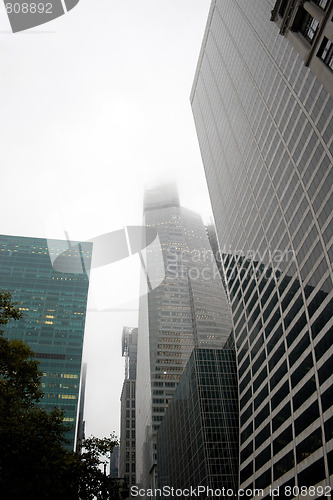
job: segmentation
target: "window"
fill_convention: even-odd
[[[244,462],[253,452],[253,443],[251,440],[250,442],[241,452],[241,462]]]
[[[275,455],[291,442],[292,442],[293,438],[292,433],[292,429],[291,424],[287,429],[282,432],[273,442],[273,451],[274,455]]]
[[[277,430],[291,415],[291,409],[289,401],[272,420],[272,424],[273,432]]]
[[[256,470],[258,470],[271,460],[271,449],[270,445],[264,449],[260,454],[256,456],[255,461],[255,466]]]
[[[324,425],[325,431],[325,438],[327,442],[333,439],[333,417],[332,417],[326,421]]]
[[[265,441],[270,437],[270,426],[268,423],[263,429],[255,438],[255,447],[257,448]]]
[[[310,18],[307,23],[302,33],[311,44],[315,36],[317,29],[319,25],[319,22],[315,19],[310,16],[309,15]]]
[[[265,419],[269,417],[269,405],[267,404],[260,412],[255,418],[255,428],[257,429],[262,423]]]
[[[288,1],[286,0],[282,0],[281,5],[280,3],[279,11],[278,11],[280,16],[282,17],[284,16]]]
[[[317,54],[318,57],[324,62],[326,66],[333,70],[333,42],[328,39],[329,38],[323,37],[323,41]]]
[[[292,27],[293,31],[299,31],[309,43],[312,44],[318,28],[319,22],[315,19],[302,7],[300,7],[296,15],[294,23]]]
[[[253,472],[253,465],[251,461],[244,469],[240,471],[240,482],[241,484],[245,482],[248,478],[252,476]]]
[[[331,408],[333,396],[333,386],[331,386],[321,395],[321,399],[323,412],[330,408]]]
[[[251,421],[249,425],[246,428],[241,434],[241,443],[243,443],[252,435],[253,431],[253,422]]]
[[[293,388],[298,384],[303,377],[307,375],[308,372],[312,369],[313,365],[312,354],[310,353],[296,370],[292,373],[291,378],[291,383]]]
[[[312,377],[293,397],[293,402],[294,412],[299,408],[300,408],[303,403],[315,393],[316,389],[316,383],[314,377]]]
[[[324,10],[325,10],[328,4],[328,0],[312,0],[313,2]]]
[[[271,478],[271,469],[267,469],[259,478],[256,479],[255,484],[255,488],[262,489],[263,489],[270,485],[272,481]]]
[[[321,458],[300,473],[298,475],[298,486],[306,486],[308,487],[321,481],[325,478],[325,469],[324,460],[325,459]]]
[[[273,465],[274,476],[274,480],[278,479],[280,477],[293,468],[294,464],[294,458],[293,451],[291,451],[288,453],[281,459]],[[315,484],[317,483],[312,483]]]

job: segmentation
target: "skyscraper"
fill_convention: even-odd
[[[125,358],[125,377],[122,389],[121,398],[120,452],[119,455],[119,477],[125,480],[126,485],[129,488],[136,483],[136,444],[135,433],[136,425],[135,421],[136,415],[135,405],[137,356],[138,332],[137,328],[124,327],[122,335],[122,354]]]
[[[40,404],[46,409],[59,408],[65,410],[65,421],[73,425],[72,430],[66,435],[73,449],[76,424],[86,307],[89,281],[86,269],[82,269],[82,260],[87,265],[91,258],[92,246],[89,242],[72,246],[68,253],[64,254],[64,242],[34,238],[0,235],[0,288],[9,290],[13,295],[13,300],[17,302],[23,314],[23,318],[16,322],[9,322],[3,332],[10,339],[17,338],[26,342],[35,353],[37,359],[40,363],[39,368],[43,372],[42,388],[45,395]],[[62,264],[67,266],[68,273],[55,271],[51,263],[50,254],[57,255],[62,259]]]
[[[79,394],[79,405],[77,421],[78,420],[77,426],[76,445],[76,452],[81,454],[82,446],[82,442],[85,437],[85,422],[84,418],[85,400],[86,377],[87,375],[87,365],[85,362],[82,366],[81,377],[80,389]]]
[[[318,0],[303,2],[297,2],[285,0],[277,0],[274,5],[271,15],[271,20],[277,23],[280,30],[280,34],[286,37],[300,55],[303,60],[305,65],[309,67],[328,91],[332,94],[333,84],[333,53],[332,30],[332,2],[329,0]]]
[[[173,396],[165,413],[157,434],[158,470],[158,481],[159,489],[167,486],[182,490],[200,487],[205,489],[202,498],[209,496],[208,490],[217,492],[215,496],[227,498],[238,489],[239,429],[238,398],[238,387],[233,337],[231,333],[230,340],[222,349],[197,348],[193,350]],[[219,493],[223,487],[229,491],[229,495]]]
[[[165,278],[162,284],[141,298],[139,314],[138,359],[136,412],[137,422],[137,482],[146,487],[156,487],[156,434],[165,411],[178,383],[193,348],[197,347],[222,348],[231,332],[230,311],[204,225],[199,215],[185,208],[180,206],[176,186],[169,184],[146,190],[144,204],[144,212],[143,225],[157,229],[160,247],[145,253],[145,265],[150,279],[159,274],[157,252],[162,251],[165,270]]]
[[[332,213],[333,115],[332,86],[326,86],[331,76],[322,48],[324,43],[329,52],[332,41],[332,2],[303,2],[260,0],[214,0],[211,6],[191,96],[192,106],[224,263],[231,303],[237,355],[240,403],[240,488],[264,488],[264,495],[269,494],[269,486],[280,487],[280,494],[297,492],[297,487],[317,486],[312,498],[318,498],[332,487],[329,478],[333,474],[332,389],[333,344],[332,333]],[[291,29],[280,34],[281,16]],[[302,46],[312,50],[313,62],[309,63]],[[321,13],[321,28],[312,20]]]

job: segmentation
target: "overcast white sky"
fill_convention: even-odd
[[[189,99],[193,79],[211,0],[80,0],[79,4],[67,14],[49,23],[25,32],[12,34],[4,7],[0,4],[0,109],[1,207],[0,234],[45,237],[64,237],[62,229],[68,230],[71,238],[86,239],[131,224],[140,224],[142,216],[142,196],[144,183],[174,172],[178,181],[182,204],[207,216],[210,212],[208,194]],[[137,326],[136,301],[120,306],[121,312],[87,312],[84,358],[88,363],[86,402],[86,435],[104,436],[115,430],[119,436],[119,400],[124,373],[124,361],[121,355],[121,335],[123,326]],[[54,225],[54,214],[62,214],[63,228]],[[93,307],[90,296],[88,307]]]

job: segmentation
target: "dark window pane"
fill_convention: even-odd
[[[322,458],[298,474],[298,483],[299,487],[303,486],[307,486],[307,487],[315,485],[321,481],[325,478],[325,472],[324,459]]]
[[[291,382],[293,389],[311,369],[313,366],[312,354],[310,353],[296,370],[292,373],[291,378]]]
[[[316,384],[314,379],[312,378],[299,390],[293,398],[293,403],[294,411],[296,411],[316,390]]]
[[[297,463],[301,462],[303,460],[309,456],[315,451],[322,446],[322,432],[320,427],[314,431],[296,447],[296,451]]]
[[[333,399],[333,386],[330,386],[321,396],[322,408],[324,413],[327,409],[331,408]]]
[[[281,402],[289,393],[289,385],[287,380],[272,398],[271,401],[272,410],[276,408]]]
[[[279,412],[273,419],[272,422],[272,426],[273,432],[274,432],[291,416],[291,407],[289,401]]]
[[[294,458],[293,451],[291,451],[288,453],[283,457],[278,462],[273,465],[274,479],[275,480],[277,479],[294,467]]]
[[[289,361],[291,366],[296,362],[304,351],[310,344],[310,338],[308,333],[306,332],[303,336],[297,343],[297,344],[293,350],[289,355]]]
[[[255,438],[255,445],[256,449],[267,439],[270,437],[270,426],[268,423],[263,429]]]
[[[241,452],[240,457],[241,463],[242,463],[252,454],[253,450],[253,442],[251,441]]]
[[[269,405],[267,404],[260,412],[255,418],[255,428],[257,429],[260,425],[269,415]]]
[[[332,374],[333,372],[333,354],[323,365],[318,371],[319,382],[321,386]]]
[[[253,464],[251,461],[244,469],[240,471],[240,483],[241,483],[245,482],[248,478],[252,476],[253,472]]]
[[[318,403],[316,400],[312,405],[297,418],[294,423],[295,433],[296,437],[297,436],[302,432],[312,423],[318,418],[319,418],[319,408]]]
[[[324,425],[325,431],[325,438],[327,442],[333,439],[333,416],[327,420]]]
[[[262,489],[263,489],[270,485],[272,480],[271,477],[271,470],[270,468],[255,480],[255,488]]]
[[[291,442],[293,438],[292,433],[292,426],[290,425],[287,429],[282,432],[273,442],[273,454],[275,455]]]
[[[287,372],[287,363],[288,362],[284,361],[276,372],[271,376],[270,382],[270,386],[271,392],[275,386],[280,382],[282,378]]]

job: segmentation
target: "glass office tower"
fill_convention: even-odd
[[[87,273],[90,269],[82,266],[83,258],[86,266],[90,262],[93,244],[87,243],[73,245],[70,251],[64,255],[64,242],[46,239],[0,235],[0,288],[10,290],[24,317],[18,321],[11,321],[4,327],[4,335],[10,339],[16,338],[25,341],[35,353],[37,359],[40,363],[39,368],[43,373],[42,382],[42,389],[45,395],[40,403],[46,410],[55,407],[65,410],[65,421],[73,425],[72,430],[67,434],[72,450],[74,445],[80,378],[82,351],[89,279]],[[56,272],[51,263],[50,254],[57,255],[72,273]]]
[[[198,347],[222,348],[231,332],[230,310],[203,222],[198,214],[180,206],[176,187],[172,185],[163,185],[145,191],[143,225],[157,230],[159,242],[154,251],[148,250],[144,256],[148,279],[153,283],[154,277],[160,275],[161,260],[157,257],[162,253],[165,278],[161,284],[146,295],[142,296],[139,309],[139,326],[137,372],[136,416],[137,463],[137,482],[147,488],[156,486],[156,434],[165,411],[178,383],[193,348]]]
[[[157,436],[158,470],[158,484],[161,489],[165,486],[190,490],[199,486],[204,487],[205,491],[201,495],[202,499],[213,495],[212,490],[221,498],[231,497],[223,493],[222,487],[233,492],[237,491],[238,485],[239,432],[238,395],[238,385],[233,338],[223,349],[194,349],[192,353],[159,428]]]
[[[283,486],[324,486],[326,490],[316,489],[312,498],[320,497],[332,487],[333,462],[332,403],[333,385],[332,306],[332,216],[333,112],[332,89],[323,86],[316,72],[329,70],[325,62],[318,59],[311,68],[306,66],[306,55],[297,40],[311,47],[311,41],[305,38],[306,30],[301,21],[311,5],[311,13],[321,9],[326,20],[322,30],[316,31],[317,47],[322,47],[323,37],[332,37],[332,2],[277,2],[270,0],[213,0],[211,7],[191,96],[191,101],[221,249],[224,254],[224,265],[231,302],[238,364],[240,407],[240,487],[264,489],[262,497],[269,494],[269,486],[280,487],[280,494],[285,491]],[[288,14],[300,17],[289,35],[279,33],[280,17]],[[305,12],[296,10],[300,5]]]

